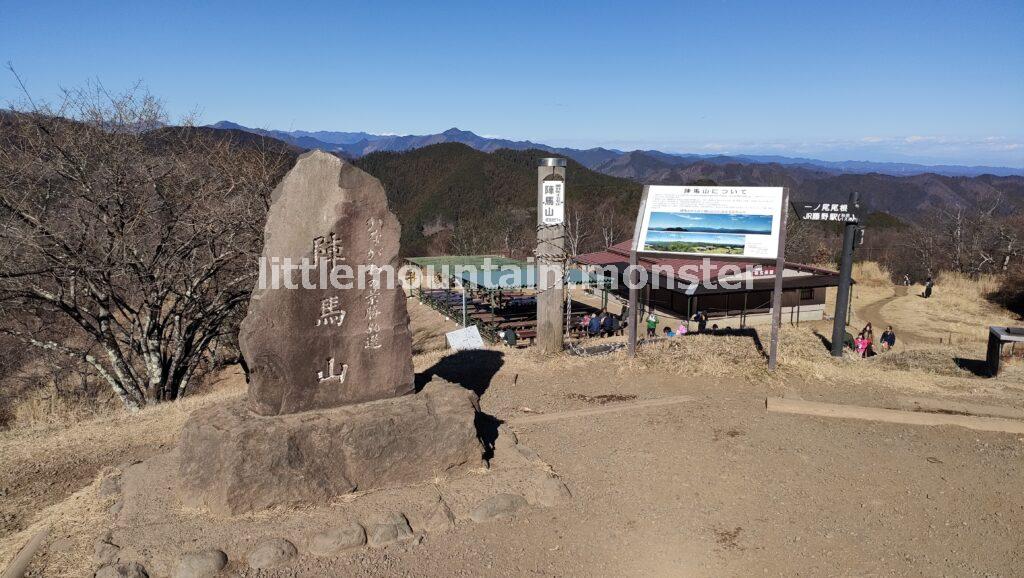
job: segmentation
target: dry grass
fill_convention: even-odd
[[[921,289],[913,287],[908,295],[896,298],[882,308],[880,312],[885,322],[896,327],[902,327],[919,336],[921,341],[937,344],[941,338],[947,345],[951,338],[954,343],[984,343],[987,339],[988,327],[992,325],[1004,326],[1018,324],[1014,314],[987,300],[987,296],[999,287],[999,279],[992,276],[982,276],[975,280],[959,274],[946,273],[938,276],[932,298],[924,299],[919,296]]]
[[[412,350],[414,355],[431,352],[442,351],[448,348],[445,336],[446,332],[458,329],[457,324],[445,318],[438,312],[414,299],[409,299],[406,304],[410,317],[410,327],[412,331]]]
[[[117,404],[98,401],[94,403],[84,403],[82,399],[62,396],[52,384],[31,392],[14,405],[11,419],[8,424],[9,429],[23,429],[41,427],[67,427],[75,423],[103,416],[117,410]]]
[[[942,287],[944,293],[954,294],[982,298],[998,290],[1001,284],[1001,277],[994,275],[981,275],[976,278],[953,272],[943,272],[938,275],[936,281],[936,288]]]
[[[893,285],[891,274],[888,269],[876,262],[866,261],[854,263],[852,270],[852,277],[859,285],[879,287],[884,286],[888,287]]]
[[[5,567],[31,538],[48,526],[52,529],[43,546],[33,559],[27,574],[40,576],[65,577],[91,576],[95,568],[92,561],[93,544],[110,524],[109,508],[113,503],[113,498],[101,498],[96,494],[100,477],[96,481],[62,501],[41,509],[28,527],[22,531],[0,538],[0,560]]]
[[[0,473],[0,487],[12,487],[12,476],[30,476],[37,471],[59,471],[64,463],[107,459],[109,464],[119,463],[136,448],[173,445],[179,437],[182,425],[193,410],[210,404],[223,403],[244,395],[244,377],[236,367],[224,372],[211,384],[210,393],[188,397],[178,402],[151,407],[132,414],[120,411],[66,425],[38,423],[30,427],[0,433],[0,452],[5,466]],[[24,530],[0,538],[0,561],[7,562],[37,532],[49,524],[54,528],[46,543],[47,556],[33,562],[33,569],[46,576],[90,576],[92,544],[109,522],[108,510],[111,500],[96,497],[96,484],[112,470],[109,465],[102,468],[92,484],[49,506],[40,508],[28,518]]]
[[[850,331],[858,330],[868,322],[874,324],[876,339],[886,325],[892,325],[897,335],[897,349],[902,351],[908,344],[914,347],[949,345],[964,345],[970,347],[983,347],[990,325],[1015,325],[1021,323],[1014,314],[989,300],[988,296],[998,288],[1001,279],[996,276],[982,276],[976,279],[954,273],[944,273],[937,276],[932,298],[922,299],[923,286],[917,285],[905,289],[891,282],[886,269],[873,262],[863,262],[854,264],[853,276],[857,283],[853,290],[853,312]],[[825,309],[830,313],[834,310],[835,290],[829,290]],[[982,355],[981,350],[977,350],[974,355]]]
[[[766,358],[758,351],[752,338],[743,336],[688,335],[680,338],[668,339],[638,348],[637,358],[630,363],[633,370],[664,372],[679,374],[697,374],[716,377],[734,377],[751,379],[767,377]],[[615,354],[625,359],[625,352],[621,351]]]
[[[49,445],[65,447],[69,444],[94,441],[92,433],[101,434],[113,428],[130,430],[135,427],[182,421],[194,409],[244,394],[244,377],[237,366],[226,369],[214,378],[208,394],[188,396],[180,401],[153,406],[134,413],[129,413],[121,409],[72,423],[53,423],[43,420],[19,429],[0,432],[0,453],[9,457],[9,452],[31,440],[39,452],[45,453]],[[149,434],[151,442],[154,431]],[[35,448],[31,453],[38,453]]]
[[[569,373],[586,370],[598,373],[613,372],[634,376],[653,373],[689,376],[719,380],[738,380],[772,387],[795,383],[823,383],[839,389],[856,388],[877,388],[908,392],[928,392],[958,395],[987,393],[1019,403],[1024,396],[1024,362],[1009,363],[997,379],[980,378],[960,365],[980,364],[984,352],[968,346],[949,346],[905,349],[862,360],[851,353],[840,359],[832,358],[822,339],[813,328],[785,326],[780,335],[778,370],[768,373],[766,355],[758,351],[754,340],[748,336],[694,335],[664,340],[641,346],[635,359],[629,360],[623,348],[605,356],[590,357],[572,356],[543,356],[531,348],[507,353],[510,362],[528,365],[535,370]],[[764,328],[760,336],[764,346],[768,346],[769,332]]]

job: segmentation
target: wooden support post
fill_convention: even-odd
[[[770,344],[768,369],[773,372],[777,366],[778,344],[778,337],[781,321],[781,314],[783,283],[785,267],[785,251],[786,227],[788,212],[788,188],[783,188],[781,218],[775,272],[775,280],[773,296],[771,337]]]
[[[630,251],[629,266],[626,271],[627,275],[629,293],[628,344],[628,358],[635,358],[638,329],[638,321],[640,318],[638,314],[638,293],[639,289],[637,287],[639,274],[636,268],[637,264],[637,257],[635,249]]]

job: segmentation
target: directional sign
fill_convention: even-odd
[[[793,202],[791,204],[796,212],[799,219],[813,221],[826,221],[846,223],[855,223],[860,221],[860,206],[847,203],[799,203]]]

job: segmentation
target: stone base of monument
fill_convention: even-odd
[[[124,465],[109,479],[111,492],[102,494],[110,509],[100,527],[89,530],[91,540],[116,546],[120,563],[139,563],[152,576],[173,576],[187,562],[224,555],[228,562],[219,575],[280,575],[333,576],[352,563],[351,556],[364,556],[367,550],[381,548],[427,548],[441,540],[465,540],[466,532],[449,533],[456,527],[469,524],[490,524],[497,519],[535,516],[541,508],[571,507],[571,490],[534,451],[520,443],[508,425],[499,426],[487,466],[414,483],[365,491],[358,490],[338,497],[294,507],[282,505],[270,509],[233,516],[212,516],[205,508],[183,507],[180,498],[183,488],[177,478],[181,456],[178,448],[138,463]],[[272,554],[289,554],[267,559],[268,544]],[[273,570],[262,570],[267,563],[274,564]],[[94,569],[106,562],[96,561]]]
[[[275,416],[258,416],[248,411],[242,403],[201,409],[193,414],[183,428],[180,446],[180,472],[182,499],[187,506],[201,507],[219,515],[233,515],[277,506],[322,503],[351,492],[416,483],[482,467],[483,448],[476,429],[478,398],[472,391],[436,378],[417,394],[330,409]]]

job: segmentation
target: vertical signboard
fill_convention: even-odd
[[[558,180],[545,180],[543,183],[541,212],[543,225],[559,225],[563,223],[565,210],[564,181]]]

